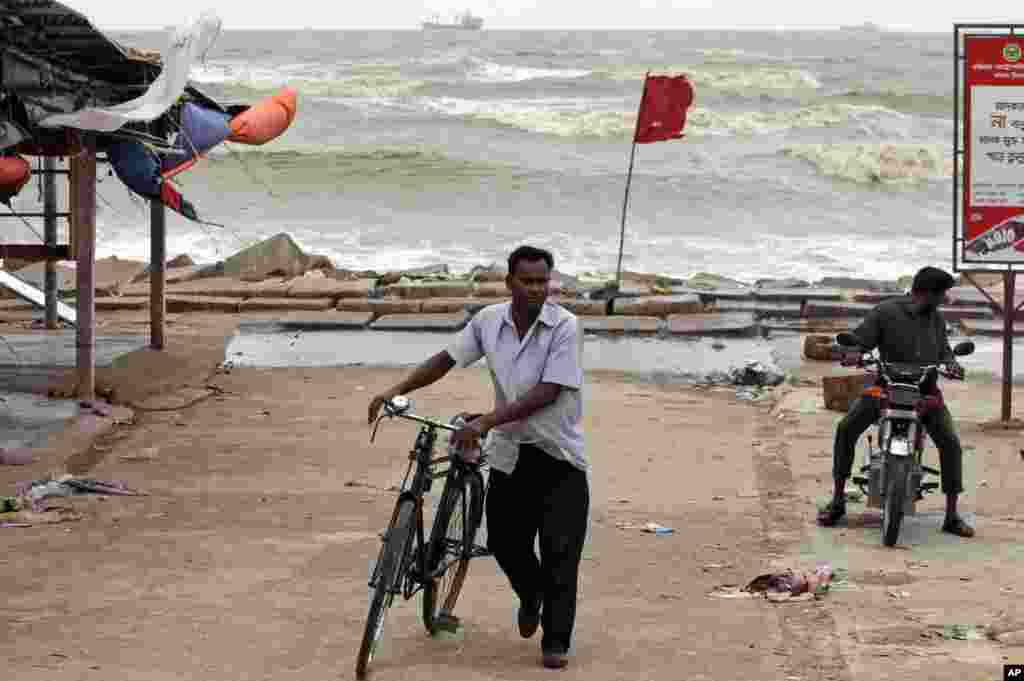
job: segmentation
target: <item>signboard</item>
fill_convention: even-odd
[[[965,58],[963,99],[964,161],[962,195],[963,263],[1001,264],[1024,263],[1024,36],[1004,35],[969,35],[964,37],[964,54]]]

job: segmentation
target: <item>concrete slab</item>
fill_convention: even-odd
[[[801,288],[783,289],[776,289],[766,288],[754,290],[754,298],[759,301],[799,303],[803,301],[838,301],[842,299],[842,294],[840,290],[834,289]]]
[[[330,298],[307,299],[285,298],[252,298],[241,301],[238,305],[239,312],[263,311],[272,310],[294,310],[325,311],[332,308],[334,301]]]
[[[393,331],[397,330],[406,331],[435,331],[452,332],[457,331],[463,327],[472,315],[465,311],[451,313],[427,315],[423,314],[393,314],[382,316],[370,325],[370,329],[377,330]]]
[[[386,287],[384,291],[385,295],[394,296],[405,299],[414,299],[421,300],[430,298],[449,297],[469,297],[474,295],[474,284],[467,282],[431,282],[420,284],[394,284]]]
[[[753,289],[696,289],[684,286],[682,287],[672,287],[670,290],[673,295],[682,295],[687,294],[698,295],[704,303],[716,300],[754,300]]]
[[[754,333],[757,327],[754,314],[750,312],[720,314],[670,315],[667,321],[668,331],[675,335],[698,336],[708,336],[729,334],[733,335]]]
[[[922,558],[932,558],[945,554],[948,550],[959,547],[958,558],[963,556],[963,539],[941,532],[945,512],[919,512],[905,516],[902,524],[897,546],[927,548],[929,553],[924,554],[914,553]],[[858,504],[848,506],[848,517],[840,521],[837,526],[856,530],[860,541],[869,544],[876,542],[881,545],[881,511]],[[977,526],[976,514],[965,512],[961,515],[970,526]],[[814,534],[834,535],[835,531],[815,525]],[[825,554],[820,558],[827,561],[829,556]]]
[[[873,304],[859,303],[815,301],[808,301],[803,310],[803,317],[808,318],[830,318],[853,317],[863,317],[867,315],[869,311],[875,307]]]
[[[855,328],[860,322],[860,318],[823,318],[819,319],[794,319],[790,320],[774,319],[767,319],[760,322],[761,328],[771,331],[789,331],[801,333],[837,333]]]
[[[270,278],[262,281],[244,282],[247,286],[246,297],[269,298],[283,298],[287,297],[289,288],[290,288],[294,279],[278,278]]]
[[[659,317],[647,316],[630,316],[617,315],[613,316],[591,317],[580,317],[585,333],[616,333],[639,334],[654,334],[662,329],[664,323]]]
[[[855,302],[869,304],[877,304],[886,300],[903,297],[903,293],[868,291],[855,294],[853,298]]]
[[[99,312],[104,311],[135,311],[148,309],[150,305],[149,297],[107,297],[99,298],[99,297],[94,300],[95,310]],[[67,305],[75,310],[77,303],[75,299],[69,299],[65,301]]]
[[[0,344],[0,367],[6,371],[16,370],[21,367],[76,367],[77,337],[74,329],[41,333],[5,333]],[[148,346],[149,336],[97,336],[95,343],[95,363],[97,367],[109,366],[117,356]]]
[[[77,400],[51,400],[33,394],[10,392],[0,392],[0,449],[31,448],[40,444],[51,434],[63,428],[67,421],[79,413]]]
[[[491,299],[467,298],[442,298],[425,300],[422,303],[420,311],[426,314],[451,313],[465,310],[473,314],[489,305],[507,301]]]
[[[959,325],[963,330],[966,335],[1003,336],[1003,319],[993,319],[989,320],[981,319],[964,319],[959,321]],[[1024,336],[1024,325],[1018,323],[1014,325],[1014,337]]]
[[[365,329],[373,319],[373,313],[327,311],[324,315],[283,315],[280,319],[252,322],[243,322],[239,324],[239,331],[243,333],[273,333],[299,330],[306,331],[324,331],[358,329]]]
[[[736,313],[751,312],[759,319],[800,319],[802,310],[801,304],[760,302],[752,300],[734,300],[724,299],[715,302],[715,310],[722,313]]]
[[[227,277],[212,277],[210,278],[198,279],[167,286],[167,295],[180,296],[198,296],[228,298],[240,298],[249,297],[251,284]]]
[[[167,312],[172,313],[197,312],[213,312],[238,313],[240,300],[235,298],[200,296],[175,296],[167,296],[166,303]]]
[[[304,276],[291,280],[286,295],[292,298],[368,298],[375,287],[375,279],[338,280],[333,278]]]
[[[414,299],[408,300],[392,298],[378,299],[347,299],[343,298],[337,302],[336,307],[337,311],[358,312],[371,312],[376,316],[392,314],[416,314],[422,311],[423,301]]]
[[[990,307],[949,306],[940,308],[943,315],[948,323],[954,323],[966,319],[978,319],[982,320],[994,318],[993,312]]]
[[[617,315],[665,317],[672,314],[699,314],[704,308],[698,296],[690,294],[685,295],[663,296],[647,296],[635,298],[613,298],[610,314]]]
[[[482,298],[506,298],[510,297],[510,292],[506,284],[503,282],[484,282],[475,284],[474,290],[472,295]]]

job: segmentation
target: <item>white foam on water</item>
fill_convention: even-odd
[[[534,67],[502,64],[480,59],[471,58],[469,62],[473,65],[467,73],[469,80],[484,83],[513,83],[539,79],[576,79],[590,75],[590,70],[572,69],[538,68]]]
[[[320,64],[301,63],[273,66],[254,66],[244,62],[211,62],[193,69],[191,79],[200,84],[214,84],[226,87],[243,88],[258,93],[275,92],[285,86],[295,89],[300,95],[339,98],[395,97],[409,95],[426,85],[425,81],[404,76],[399,64],[388,63],[327,66]]]
[[[885,184],[900,185],[947,180],[951,179],[954,165],[945,145],[917,143],[880,143],[860,144],[843,143],[839,144],[818,144],[798,145],[787,147],[781,151],[784,155],[810,162],[822,175],[863,184]]]
[[[779,93],[806,94],[813,93],[821,88],[818,78],[808,70],[789,66],[754,64],[738,64],[734,65],[652,65],[649,69],[632,66],[607,69],[596,69],[593,75],[616,81],[635,81],[641,85],[648,69],[652,74],[686,75],[696,89],[707,88],[720,93],[755,97],[761,93]]]

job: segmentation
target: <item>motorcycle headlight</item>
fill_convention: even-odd
[[[905,456],[909,455],[910,451],[909,443],[906,439],[893,437],[890,442],[889,453],[894,455]]]

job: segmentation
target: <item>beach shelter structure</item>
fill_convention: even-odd
[[[0,259],[47,262],[43,292],[5,275],[0,284],[46,309],[47,325],[56,327],[58,309],[77,328],[78,397],[92,401],[95,391],[95,231],[97,163],[111,163],[123,181],[150,201],[151,234],[150,281],[151,348],[164,348],[166,234],[164,209],[166,205],[192,219],[197,219],[194,208],[161,176],[163,153],[172,157],[176,147],[169,141],[181,127],[183,115],[191,130],[196,130],[194,118],[216,121],[230,135],[228,111],[188,83],[189,64],[209,48],[221,28],[216,16],[207,12],[196,21],[169,32],[166,48],[160,52],[124,47],[98,30],[81,13],[53,0],[0,0],[0,195],[12,217],[44,217],[45,243],[7,243],[0,224]],[[43,176],[43,213],[16,214],[9,202],[27,183],[26,174]],[[76,308],[73,316],[64,305],[58,308],[55,263],[61,260],[76,260]],[[67,177],[69,202],[65,211],[56,210],[56,178]],[[68,220],[69,242],[57,244],[57,220]],[[41,167],[33,170],[28,160],[38,156]]]

